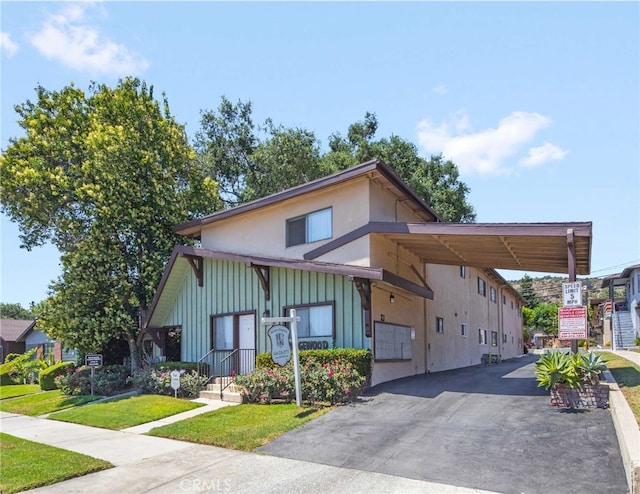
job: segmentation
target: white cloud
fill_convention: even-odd
[[[432,91],[437,94],[442,95],[447,94],[448,92],[448,88],[443,84],[437,85],[439,86],[434,87]]]
[[[62,10],[46,19],[40,31],[30,37],[30,41],[37,50],[48,59],[55,60],[76,70],[96,74],[105,74],[115,76],[139,75],[150,65],[145,59],[129,50],[126,46],[117,43],[103,36],[98,29],[88,24],[85,14],[89,4],[67,4]]]
[[[549,126],[553,122],[550,118],[537,113],[521,112],[513,112],[500,120],[495,128],[489,128],[473,132],[471,126],[469,116],[462,110],[455,114],[446,122],[436,125],[428,119],[419,122],[417,131],[419,144],[425,152],[432,154],[442,153],[445,158],[453,160],[462,173],[495,174],[509,173],[516,157],[529,142],[533,140],[539,131]],[[545,146],[529,149],[529,156],[521,161],[524,166],[536,166],[549,159],[561,159],[567,152],[552,144],[545,142]]]
[[[10,34],[3,31],[0,35],[0,46],[1,52],[5,55],[10,58],[14,56],[18,49],[18,45],[12,40]]]
[[[527,157],[519,161],[524,167],[535,167],[552,160],[562,160],[568,153],[568,152],[557,146],[546,141],[542,146],[534,147],[529,149]]]

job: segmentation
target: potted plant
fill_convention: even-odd
[[[593,353],[586,353],[566,354],[559,352],[551,352],[542,356],[536,363],[536,378],[538,384],[551,392],[551,405],[557,407],[580,408],[606,408],[608,404],[609,389],[608,385],[600,383],[600,377],[604,367],[601,357]]]

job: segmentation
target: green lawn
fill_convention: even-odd
[[[99,396],[93,396],[89,395],[68,397],[63,394],[58,390],[45,391],[13,398],[0,400],[0,411],[15,413],[32,416],[36,416],[54,412],[90,402],[100,398]]]
[[[155,395],[141,395],[116,399],[94,404],[90,406],[67,410],[50,416],[49,418],[62,421],[116,430],[127,428],[156,420],[179,413],[203,406],[203,404],[167,396]]]
[[[618,384],[629,405],[635,416],[637,422],[640,424],[640,367],[628,360],[611,353],[605,352],[601,352],[602,358]]]
[[[0,386],[0,400],[35,393],[40,391],[39,385],[23,384],[21,385],[6,385]]]
[[[77,453],[17,438],[0,432],[0,452],[2,460],[2,467],[0,471],[0,491],[4,494],[10,494],[56,483],[112,467],[111,463]]]
[[[152,429],[148,434],[163,437],[245,451],[250,451],[267,443],[286,432],[301,426],[307,422],[328,412],[331,408],[315,408],[307,407],[299,408],[294,404],[260,405],[246,404],[237,406],[227,407],[172,424]]]

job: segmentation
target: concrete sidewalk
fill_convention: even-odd
[[[240,492],[249,494],[290,492],[375,493],[388,492],[442,494],[482,494],[490,491],[465,488],[307,462],[273,457],[143,435],[129,431],[114,431],[3,412],[0,412],[1,431],[18,437],[74,451],[111,462],[117,467],[30,491],[34,493],[74,493],[111,494],[115,492],[126,494],[140,494],[145,493],[166,494],[201,492]]]

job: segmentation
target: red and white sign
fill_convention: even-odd
[[[558,339],[587,339],[587,306],[581,306],[579,307],[562,307],[558,309]]]

